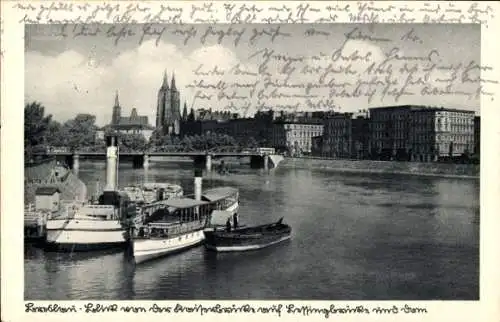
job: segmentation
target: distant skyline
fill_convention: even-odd
[[[186,101],[188,108],[211,108],[219,111],[224,104],[214,99],[209,102],[196,100],[193,105],[194,90],[187,87],[197,78],[192,71],[202,64],[228,69],[238,63],[251,69],[256,67],[258,63],[248,58],[252,53],[264,48],[292,56],[303,55],[309,57],[321,52],[330,54],[343,43],[346,33],[358,26],[363,32],[392,40],[392,42],[375,42],[367,40],[354,40],[348,45],[362,53],[372,52],[372,58],[381,60],[393,47],[400,47],[405,56],[418,56],[435,49],[439,54],[439,59],[450,64],[480,62],[480,26],[461,24],[444,25],[432,24],[405,25],[379,24],[374,25],[332,24],[310,25],[289,24],[280,26],[280,31],[291,37],[278,37],[272,42],[261,39],[251,44],[250,37],[242,37],[236,47],[232,36],[218,44],[215,37],[208,37],[204,45],[199,41],[209,25],[183,25],[183,29],[197,34],[185,43],[185,38],[171,32],[180,26],[168,25],[160,40],[148,36],[139,44],[140,35],[119,40],[117,44],[103,33],[92,36],[75,36],[72,25],[66,28],[66,37],[55,35],[56,25],[26,25],[25,62],[25,101],[40,101],[57,121],[64,121],[80,113],[95,113],[99,126],[110,123],[115,94],[118,90],[123,115],[129,115],[134,107],[139,114],[148,116],[150,124],[154,124],[157,104],[157,92],[161,85],[165,69],[170,79],[174,71],[180,94],[182,107]],[[341,111],[351,112],[376,106],[413,104],[450,107],[479,111],[479,99],[467,99],[462,96],[414,96],[401,99],[398,103],[387,98],[383,101],[376,98],[368,104],[365,98],[339,98],[334,101]],[[412,28],[421,41],[417,42],[402,41],[401,37]],[[305,32],[312,27],[330,34],[327,36],[304,37]],[[248,36],[256,25],[238,25],[233,28],[245,29]],[[206,79],[232,81],[225,76],[206,76]],[[144,25],[130,26],[132,32],[139,34]],[[230,25],[216,25],[220,29],[227,29]],[[259,25],[268,28],[273,25]],[[96,26],[88,26],[91,31]],[[478,84],[468,84],[472,87]]]

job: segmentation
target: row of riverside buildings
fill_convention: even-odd
[[[354,113],[340,113],[332,111],[299,112],[285,111],[259,111],[252,117],[241,117],[236,113],[216,111],[209,109],[187,110],[186,101],[181,114],[180,94],[176,87],[174,75],[169,85],[166,72],[158,93],[156,123],[156,131],[160,130],[166,135],[184,136],[201,135],[208,133],[226,134],[233,137],[240,142],[253,138],[261,147],[272,147],[279,151],[296,156],[307,155],[343,159],[356,159],[421,161],[425,162],[458,158],[465,156],[479,155],[480,137],[480,118],[472,111],[448,108],[411,105],[406,105],[372,108]],[[117,92],[113,109],[111,123],[102,129],[100,135],[108,128],[125,133],[141,133],[149,140],[155,128],[149,125],[147,116],[138,115],[134,107],[129,117],[123,117]]]
[[[472,111],[455,109],[408,105],[370,108],[364,116],[356,116],[352,113],[337,114],[325,119],[323,134],[312,138],[312,154],[325,157],[353,159],[365,159],[415,161],[425,162],[461,158],[465,156],[479,155],[480,137],[480,118]]]
[[[286,112],[263,111],[257,112],[253,118],[239,118],[236,114],[206,111],[198,111],[196,120],[181,123],[181,135],[199,135],[209,132],[224,133],[239,139],[254,137],[261,146],[271,147],[294,156],[308,155],[332,158],[413,161],[426,162],[461,158],[465,156],[479,155],[480,133],[480,119],[473,111],[412,105],[369,108],[359,113],[338,113],[327,111],[284,113]]]

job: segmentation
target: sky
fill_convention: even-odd
[[[119,93],[123,116],[128,115],[134,107],[140,115],[148,115],[151,125],[155,120],[157,95],[165,70],[170,78],[174,72],[181,99],[181,107],[186,101],[189,108],[211,108],[215,110],[225,109],[228,102],[213,95],[210,100],[195,98],[197,90],[189,86],[201,77],[195,75],[194,70],[203,63],[205,72],[215,66],[226,71],[239,64],[243,70],[256,71],[263,59],[261,54],[249,59],[252,54],[262,50],[292,57],[305,57],[310,66],[326,67],[333,52],[342,46],[346,39],[346,35],[356,27],[364,36],[349,40],[343,48],[345,56],[356,51],[362,56],[371,53],[370,62],[355,61],[352,68],[363,75],[369,63],[383,61],[392,48],[399,48],[401,55],[410,56],[424,56],[432,50],[439,52],[439,65],[466,64],[471,61],[480,62],[480,28],[476,25],[457,24],[449,25],[425,24],[411,25],[383,24],[370,25],[330,24],[237,25],[232,29],[244,34],[235,46],[235,37],[226,37],[219,43],[215,35],[202,38],[211,26],[198,24],[181,26],[175,25],[151,26],[157,31],[165,29],[161,36],[146,36],[140,41],[145,25],[114,25],[98,26],[86,25],[87,30],[82,30],[82,25],[68,25],[61,36],[61,25],[26,25],[25,36],[25,102],[39,101],[56,120],[63,121],[72,118],[79,113],[91,113],[97,115],[97,124],[102,125],[110,122],[115,93]],[[352,112],[370,107],[405,104],[421,104],[479,111],[479,99],[455,95],[408,96],[396,101],[377,95],[369,101],[364,97],[336,97],[333,103],[338,110]],[[205,82],[215,84],[220,80],[230,83],[263,80],[262,77],[235,75],[220,75],[202,76]],[[289,81],[297,83],[318,82],[318,75],[300,75],[295,72],[291,74]],[[269,65],[271,77],[283,79],[280,70],[284,63],[275,57]],[[255,30],[259,31],[279,28],[283,36],[277,36],[273,41],[266,35],[252,39]],[[300,102],[300,110],[311,110],[316,109],[295,98],[268,100],[270,105],[295,101]],[[335,82],[355,81],[361,76],[335,75]],[[110,35],[125,27],[130,36],[119,39]],[[311,61],[310,57],[323,53],[329,58],[322,62]],[[400,39],[411,30],[417,40]],[[247,100],[252,112],[257,103],[256,98]],[[306,36],[312,27],[321,33],[314,36]],[[227,30],[230,25],[217,25],[214,30]],[[328,91],[318,90],[319,98],[328,95]],[[461,84],[471,90],[478,84]],[[443,72],[435,78],[446,78]],[[403,62],[398,61],[395,67],[399,68]],[[375,38],[389,39],[390,41],[376,40]],[[96,35],[80,35],[84,32]]]

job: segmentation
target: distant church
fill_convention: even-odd
[[[106,129],[110,129],[114,131],[122,133],[135,134],[142,134],[148,141],[152,133],[153,129],[148,123],[148,116],[138,115],[136,108],[132,109],[130,116],[122,116],[122,108],[119,101],[118,92],[116,92],[114,105],[112,111],[112,116],[110,124],[101,129],[98,133],[99,137],[103,136]]]
[[[183,118],[180,111],[180,94],[175,83],[175,75],[172,75],[171,83],[169,88],[167,73],[165,71],[162,85],[158,92],[158,96],[156,120],[156,129],[163,129],[163,133],[171,135],[180,135],[180,124]],[[185,105],[184,109],[186,109]]]

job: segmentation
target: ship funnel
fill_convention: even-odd
[[[194,186],[195,198],[198,202],[199,201],[201,200],[202,190],[202,170],[200,169],[195,169],[194,174]]]
[[[116,135],[110,135],[106,137],[106,182],[105,191],[115,191],[117,187],[118,158],[118,139]]]

